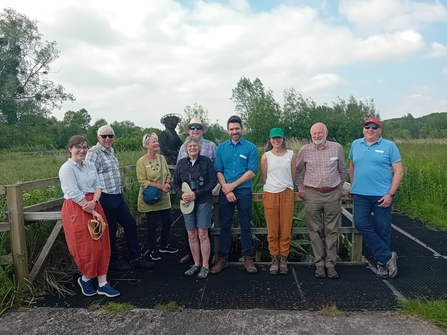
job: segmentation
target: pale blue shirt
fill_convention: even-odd
[[[207,140],[202,137],[199,142],[199,143],[201,147],[200,151],[200,155],[209,157],[212,161],[214,163],[216,159],[216,152],[217,148],[216,144],[211,141]],[[178,163],[180,159],[187,157],[187,154],[183,143],[180,148],[179,153],[177,159],[177,163]]]
[[[61,183],[61,187],[64,194],[64,199],[71,199],[77,203],[84,199],[87,193],[93,193],[98,188],[103,188],[100,183],[95,165],[91,162],[83,161],[81,167],[73,160],[70,157],[61,167],[59,171],[59,178]]]

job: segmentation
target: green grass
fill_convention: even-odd
[[[104,310],[109,314],[114,314],[123,313],[131,311],[134,307],[134,306],[129,303],[121,303],[109,302],[104,306]]]
[[[447,150],[447,143],[439,143],[415,141],[411,142],[397,143],[400,151],[405,174],[395,198],[395,208],[407,214],[412,217],[421,219],[428,225],[433,228],[447,231],[447,168],[447,155],[445,154]]]
[[[172,301],[171,302],[164,304],[157,304],[155,307],[156,310],[171,312],[181,312],[183,309],[183,307],[178,305],[176,302]]]
[[[428,321],[447,331],[447,301],[444,296],[444,300],[440,300],[430,301],[417,299],[403,300],[403,299],[399,301],[402,308],[401,313],[405,315],[414,316],[423,320]]]

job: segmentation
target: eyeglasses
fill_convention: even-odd
[[[199,125],[193,125],[188,128],[191,130],[202,130],[203,128],[203,126]]]
[[[364,129],[369,130],[371,128],[374,130],[376,130],[380,128],[379,126],[372,126],[366,125],[365,124]]]
[[[114,134],[107,134],[103,135],[99,135],[101,138],[106,139],[108,136],[110,139],[114,138]]]
[[[74,148],[78,150],[82,150],[87,151],[89,149],[88,146],[75,146]]]

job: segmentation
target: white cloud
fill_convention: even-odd
[[[447,18],[447,9],[441,2],[436,0],[429,3],[420,2],[409,0],[341,0],[339,7],[340,13],[344,14],[348,20],[363,29],[370,30],[403,30],[438,21],[445,21]]]
[[[447,47],[438,42],[434,42],[431,44],[431,48],[427,55],[429,57],[437,58],[439,57],[443,57],[447,56]]]
[[[301,91],[305,92],[309,92],[321,90],[340,85],[344,83],[344,80],[339,76],[335,74],[331,73],[324,73],[313,76],[308,83],[302,87]]]
[[[409,26],[399,25],[403,29],[387,31],[381,29],[358,36],[346,22],[323,20],[316,8],[280,5],[269,11],[257,12],[251,9],[247,0],[230,0],[226,2],[190,1],[191,6],[186,7],[173,0],[153,0],[145,2],[130,0],[123,2],[100,0],[68,0],[56,2],[52,0],[3,0],[5,7],[10,6],[34,19],[40,20],[39,29],[46,40],[56,40],[61,51],[60,57],[53,65],[50,79],[65,86],[66,90],[77,97],[76,103],[64,105],[64,109],[53,114],[60,119],[65,111],[86,108],[94,119],[105,118],[109,121],[128,119],[144,127],[161,125],[157,122],[163,114],[174,112],[181,113],[184,107],[197,102],[209,110],[211,119],[224,121],[234,111],[234,103],[230,100],[231,92],[242,75],[252,79],[259,77],[265,86],[273,89],[281,102],[282,90],[291,87],[318,95],[347,97],[351,92],[348,87],[360,81],[390,83],[390,78],[381,73],[376,76],[358,78],[361,74],[355,74],[348,78],[341,70],[361,66],[388,64],[417,57],[426,51],[426,43],[421,32]],[[389,0],[390,5],[375,1],[368,2],[358,0],[359,21],[371,10],[370,23],[381,22],[410,6],[410,2]],[[355,17],[354,2],[345,0],[340,5],[350,21]],[[433,4],[424,9],[428,13],[437,8],[442,17],[442,8]],[[432,44],[432,50],[442,53],[445,46]],[[374,10],[379,4],[384,6],[384,13]],[[368,91],[358,94],[364,96],[372,93]],[[412,15],[421,16],[414,10]]]

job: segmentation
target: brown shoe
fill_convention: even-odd
[[[225,257],[219,257],[216,263],[210,270],[210,271],[212,274],[216,274],[220,272],[225,268],[229,266],[228,265],[227,258]]]
[[[339,278],[339,274],[337,272],[334,267],[329,267],[327,268],[326,269],[326,270],[328,278],[335,279]]]
[[[279,266],[278,256],[272,256],[271,265],[269,271],[269,273],[273,275],[277,275],[278,274]]]
[[[179,263],[182,264],[187,264],[191,262],[192,260],[192,256],[190,254],[186,254],[183,258],[180,259]]]
[[[287,257],[285,256],[280,255],[279,258],[279,273],[285,275],[287,275],[289,271],[288,272],[288,268]]]
[[[244,266],[247,272],[251,274],[253,274],[257,273],[257,268],[254,266],[253,259],[252,257],[247,255],[248,256],[244,256]]]
[[[315,269],[315,276],[318,278],[324,278],[326,277],[326,273],[325,268],[324,266],[316,266]]]

